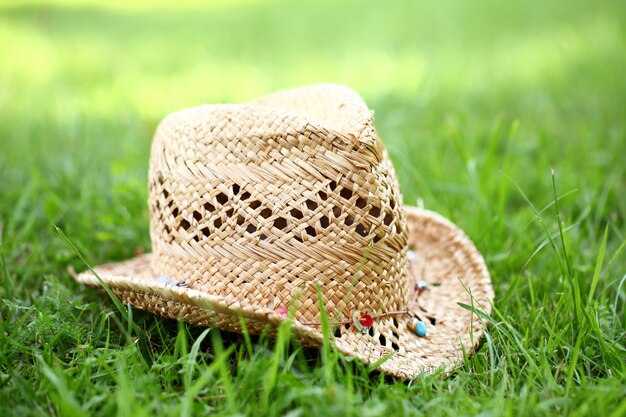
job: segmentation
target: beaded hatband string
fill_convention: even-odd
[[[365,334],[368,333],[375,320],[392,316],[411,314],[413,305],[421,294],[427,289],[427,282],[421,280],[415,283],[415,295],[409,303],[407,309],[382,313],[375,315],[372,314],[370,309],[357,310],[353,312],[352,320],[345,320],[332,323],[338,326],[349,324],[354,324],[358,330]],[[426,336],[426,328],[423,322],[417,318],[413,318],[407,325],[410,330],[415,332],[418,336],[422,337]],[[287,317],[287,311],[283,308],[279,308],[275,312],[284,317]],[[305,323],[300,324],[308,326],[321,326],[321,323]]]

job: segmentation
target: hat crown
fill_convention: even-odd
[[[151,151],[149,200],[154,271],[199,290],[206,290],[237,302],[249,302],[270,308],[287,307],[293,302],[297,303],[297,317],[302,320],[320,320],[316,293],[319,288],[327,310],[332,315],[344,308],[349,311],[364,308],[387,311],[404,307],[407,295],[407,224],[393,167],[374,131],[372,115],[360,98],[349,89],[323,85],[314,89],[297,89],[275,94],[250,105],[206,105],[174,113],[165,118],[157,130]]]

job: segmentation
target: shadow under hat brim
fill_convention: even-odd
[[[338,326],[340,335],[335,337],[336,348],[343,354],[354,357],[367,364],[372,364],[384,357],[389,356],[377,369],[402,379],[412,379],[440,368],[449,370],[463,362],[463,352],[471,354],[481,337],[485,323],[461,304],[469,305],[490,315],[493,298],[492,284],[483,258],[464,232],[445,218],[433,212],[413,207],[405,207],[409,229],[409,244],[411,249],[409,272],[412,281],[425,280],[428,284],[427,289],[412,303],[410,314],[378,318],[369,333],[363,334],[353,326]],[[248,304],[181,286],[167,280],[151,269],[150,253],[129,260],[95,267],[95,273],[123,303],[164,317],[176,319],[203,326],[218,327],[229,331],[242,332],[242,320],[248,332],[258,334],[265,330],[274,331],[285,319],[273,310],[263,306]],[[305,345],[320,346],[323,339],[321,327],[308,325],[292,320],[292,329]],[[93,271],[85,271],[76,277],[77,281],[91,287],[103,287]],[[427,337],[419,337],[406,325],[415,316],[426,325]]]

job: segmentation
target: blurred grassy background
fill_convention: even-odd
[[[581,352],[584,361],[574,362],[567,381],[581,383],[581,398],[571,401],[592,412],[594,399],[607,394],[584,385],[578,376],[624,375],[624,353],[598,356],[604,343],[622,348],[626,329],[623,317],[624,290],[619,287],[626,265],[623,255],[626,175],[626,3],[622,1],[543,1],[507,2],[492,0],[434,2],[418,1],[170,1],[57,1],[0,2],[0,217],[3,265],[1,297],[51,316],[57,310],[44,303],[47,282],[57,280],[79,300],[99,299],[74,285],[65,267],[85,268],[51,226],[57,224],[93,263],[126,258],[149,248],[146,177],[151,137],[159,120],[171,111],[204,103],[245,101],[281,88],[323,81],[345,83],[359,92],[376,112],[377,127],[395,162],[406,203],[422,199],[426,207],[440,211],[464,228],[487,258],[496,285],[496,305],[524,336],[529,348],[554,339],[551,330],[573,327],[572,303],[559,304],[571,277],[583,291],[589,291],[604,229],[608,227],[607,259],[596,295],[598,306],[610,306],[617,317],[608,340]],[[554,406],[536,409],[538,399],[523,397],[522,386],[538,384],[555,396],[563,395],[561,366],[580,345],[576,330],[533,356],[555,382],[542,385],[522,371],[503,371],[516,382],[490,403],[494,413],[505,412],[507,401],[532,402],[526,412],[555,411]],[[13,372],[40,381],[29,354],[5,353],[2,369],[6,398],[28,398],[40,405],[49,398],[46,384],[31,394],[17,383]],[[567,242],[553,251],[546,236],[559,230],[554,213],[551,167],[555,172]],[[467,400],[488,401],[473,380],[472,364],[457,381],[467,389]],[[89,324],[61,315],[56,319],[89,332]],[[507,356],[515,344],[496,339],[495,351]],[[79,343],[68,329],[62,353]],[[611,408],[626,393],[614,391],[615,397],[597,406]],[[4,332],[19,335],[28,319]],[[545,314],[545,322],[528,323],[536,314]],[[571,274],[561,268],[564,262],[572,262]],[[488,361],[485,351],[475,361]]]
[[[170,111],[203,103],[245,101],[280,88],[322,81],[342,82],[358,90],[376,112],[378,128],[396,162],[407,203],[423,197],[426,205],[454,218],[478,240],[490,224],[503,233],[517,215],[532,221],[532,211],[512,184],[518,184],[539,207],[551,200],[549,168],[555,168],[562,192],[577,190],[578,211],[599,197],[597,219],[615,219],[611,227],[622,226],[626,204],[614,191],[624,187],[624,123],[626,51],[624,29],[625,6],[619,2],[504,2],[484,0],[477,2],[367,2],[271,1],[207,2],[82,2],[65,0],[57,2],[21,2],[5,4],[0,8],[0,186],[4,197],[0,212],[6,223],[12,216],[17,198],[30,188],[38,197],[41,216],[53,223],[84,231],[83,219],[101,243],[147,247],[145,190],[149,143],[157,122]],[[510,234],[485,236],[500,254],[511,252]],[[87,251],[101,253],[89,235]],[[34,215],[31,209],[16,216]]]

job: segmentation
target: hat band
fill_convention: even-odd
[[[333,327],[346,326],[354,325],[358,331],[364,334],[371,333],[376,322],[381,319],[394,316],[400,316],[409,315],[413,318],[408,321],[406,325],[409,330],[416,333],[419,337],[425,337],[427,333],[426,327],[421,317],[415,312],[413,307],[417,304],[417,299],[427,288],[427,282],[420,280],[415,283],[414,290],[414,294],[406,308],[398,311],[389,311],[375,314],[369,309],[355,310],[351,315],[351,319],[337,321],[332,319],[330,321]],[[308,326],[322,326],[321,322],[300,322],[300,324]],[[284,318],[288,315],[284,308],[277,308],[276,313]]]

